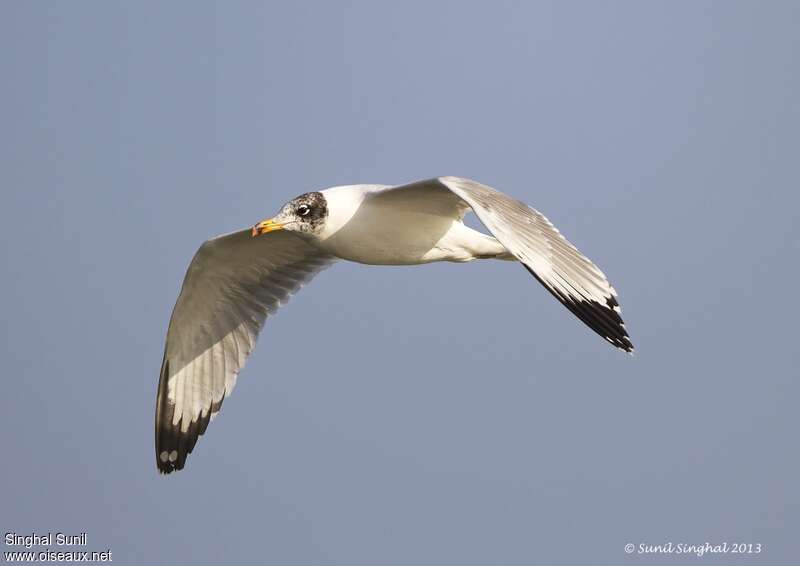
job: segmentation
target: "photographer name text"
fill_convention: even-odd
[[[4,538],[5,546],[22,546],[29,549],[35,546],[87,546],[87,533],[71,534],[67,534],[60,532],[56,532],[21,534],[14,532],[6,532]]]

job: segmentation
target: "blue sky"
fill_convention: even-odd
[[[611,564],[651,558],[625,556],[625,543],[753,541],[765,549],[759,557],[725,557],[726,563],[787,564],[794,556],[800,506],[797,409],[798,218],[797,157],[800,106],[798,6],[791,2],[409,2],[353,3],[4,3],[0,10],[0,187],[0,255],[2,259],[4,392],[0,402],[4,430],[2,532],[87,532],[87,550],[112,549],[116,563],[394,564]],[[160,478],[153,462],[153,411],[166,325],[186,267],[203,239],[255,223],[301,192],[350,183],[400,183],[438,175],[467,175],[538,207],[607,274],[617,289],[637,354],[632,358],[615,351],[571,316],[520,267],[502,261],[387,268],[342,263],[322,274],[270,321],[233,394],[180,473]]]

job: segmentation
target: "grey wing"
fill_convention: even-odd
[[[619,349],[632,353],[633,347],[624,325],[614,289],[600,269],[586,257],[573,245],[537,210],[490,187],[468,179],[453,177],[441,177],[390,189],[386,194],[397,191],[417,197],[421,206],[429,200],[441,202],[444,194],[453,196],[449,215],[460,219],[468,205],[496,239],[554,296],[589,327]],[[439,203],[436,209],[444,209]]]
[[[238,374],[255,345],[257,337],[266,319],[317,273],[332,263],[335,258],[321,252],[298,237],[286,232],[275,232],[253,238],[249,229],[210,239],[199,248],[188,269],[169,324],[156,402],[155,441],[157,467],[163,474],[182,469],[199,436],[204,433],[209,422],[219,411],[223,401],[232,391]]]

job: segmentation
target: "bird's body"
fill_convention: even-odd
[[[265,320],[314,275],[339,259],[374,265],[412,265],[440,261],[463,262],[479,259],[518,260],[543,286],[582,321],[616,347],[632,353],[633,348],[621,318],[615,292],[601,271],[561,235],[541,213],[514,199],[480,183],[457,177],[442,177],[396,187],[384,185],[351,185],[303,194],[285,205],[274,218],[259,223],[251,230],[235,232],[209,240],[201,246],[190,265],[169,324],[156,405],[156,463],[164,474],[183,468],[187,456],[234,387],[239,372],[253,348]],[[473,210],[492,235],[483,234],[466,226],[462,220],[468,210]]]
[[[328,204],[329,214],[325,227],[313,243],[321,249],[341,259],[372,265],[411,265],[442,261],[462,262],[480,258],[510,257],[505,247],[495,239],[470,228],[461,221],[466,208],[457,215],[447,214],[454,208],[443,201],[440,206],[434,206],[416,191],[412,190],[391,194],[392,187],[381,185],[354,185],[321,190]]]

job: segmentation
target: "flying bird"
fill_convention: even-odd
[[[464,178],[440,177],[400,186],[352,185],[303,194],[284,205],[276,216],[251,228],[210,239],[202,244],[190,264],[169,323],[157,395],[155,425],[156,466],[163,474],[183,469],[187,456],[229,395],[266,319],[316,274],[339,259],[374,265],[414,265],[440,261],[466,262],[478,259],[516,260],[579,319],[614,346],[629,353],[634,349],[623,323],[615,291],[599,268],[577,250],[540,212],[488,186]],[[492,235],[483,234],[463,224],[463,216],[471,209]]]

